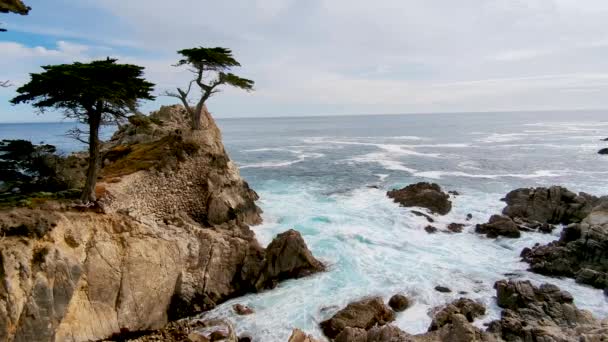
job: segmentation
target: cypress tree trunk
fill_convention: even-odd
[[[199,103],[196,107],[193,114],[193,118],[192,126],[193,130],[200,130],[202,129],[201,120],[202,115],[203,107],[202,103]]]
[[[89,162],[86,181],[81,197],[82,203],[87,203],[96,201],[95,187],[97,179],[100,155],[99,129],[101,122],[101,113],[98,111],[89,115],[89,128],[90,132],[89,137]]]

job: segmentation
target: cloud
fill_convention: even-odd
[[[56,46],[48,51],[32,51],[31,47],[20,53],[47,53],[46,60],[66,58],[86,58],[104,53],[91,45],[111,46],[112,54],[128,62],[146,66],[146,74],[161,90],[173,88],[187,81],[189,75],[170,66],[177,60],[176,49],[198,45],[231,47],[243,66],[237,72],[256,81],[256,93],[250,94],[229,90],[211,100],[210,107],[219,116],[309,114],[337,114],[403,112],[518,110],[555,108],[559,109],[608,107],[608,97],[604,96],[608,65],[605,23],[608,19],[608,6],[604,0],[587,0],[584,5],[574,0],[381,0],[374,3],[358,0],[231,0],[227,1],[193,0],[162,1],[158,0],[62,0],[64,9],[74,9],[70,16],[80,18],[83,26],[67,27],[61,22],[33,22],[28,25],[39,25],[37,33],[46,30],[66,42],[86,38],[88,49]],[[91,26],[87,22],[106,22],[112,24]],[[61,30],[70,31],[72,38],[62,37]],[[48,15],[54,15],[55,7],[47,7]]]

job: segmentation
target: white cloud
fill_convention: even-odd
[[[212,100],[212,110],[219,115],[248,115],[319,114],[306,111],[328,108],[325,113],[372,113],[425,111],[510,110],[527,109],[608,107],[608,99],[605,95],[608,70],[608,47],[606,43],[608,8],[606,0],[589,0],[582,3],[576,0],[379,0],[373,3],[360,0],[228,0],[224,1],[196,0],[161,1],[157,0],[64,0],[66,7],[86,8],[79,13],[85,22],[88,16],[108,15],[124,29],[118,36],[111,27],[101,26],[88,40],[112,45],[122,60],[147,66],[147,77],[158,84],[159,91],[183,84],[189,75],[170,66],[177,60],[176,49],[199,45],[231,47],[244,67],[236,71],[256,81],[256,92],[252,95],[230,90]],[[31,47],[16,53],[47,54],[46,59],[94,56],[102,53],[96,48],[58,46],[54,49],[38,51]],[[86,35],[77,28],[64,28],[58,23],[50,32],[66,30]],[[142,48],[136,55],[121,48],[127,45]]]

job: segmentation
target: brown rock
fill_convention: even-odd
[[[306,334],[302,331],[298,329],[294,329],[291,336],[288,341],[289,342],[320,342],[311,336]]]
[[[464,298],[462,298],[442,308],[436,313],[430,326],[428,331],[434,331],[448,324],[454,323],[453,322],[454,315],[460,315],[466,318],[467,322],[472,322],[477,318],[484,315],[486,310],[484,306],[472,300]]]
[[[489,238],[496,238],[500,236],[503,236],[511,238],[519,238],[521,235],[518,225],[510,218],[506,216],[498,215],[493,215],[490,219],[488,223],[482,224],[477,224],[475,231],[480,234],[485,234]]]
[[[450,232],[457,233],[461,233],[466,225],[459,223],[450,223],[447,227],[447,228]]]
[[[392,296],[389,301],[388,304],[394,311],[399,312],[406,310],[410,305],[410,301],[406,296],[399,294],[395,294],[397,295]]]
[[[299,278],[313,274],[325,270],[324,265],[313,257],[300,233],[294,230],[290,230],[277,236],[266,249],[264,262],[258,279],[255,284],[256,289],[260,290],[274,287],[278,281],[288,279]]]
[[[429,209],[432,212],[444,215],[450,212],[452,205],[448,195],[441,190],[440,186],[434,183],[426,183],[422,183],[412,184],[402,189],[389,191],[386,195],[391,198],[397,203],[404,207],[421,207]]]
[[[503,214],[512,218],[520,218],[541,223],[560,224],[567,224],[579,222],[587,216],[595,206],[599,204],[601,200],[596,197],[583,193],[576,194],[563,187],[553,186],[549,188],[517,189],[507,194],[505,200],[508,206],[503,210]]]
[[[568,292],[562,291],[556,286],[548,284],[544,284],[539,287],[535,287],[528,281],[512,281],[501,280],[495,284],[498,305],[504,309],[500,320],[491,322],[488,331],[508,341],[522,341],[526,340],[535,341],[601,341],[608,338],[608,330],[588,312],[577,308],[573,303],[573,298]],[[586,338],[580,339],[584,334]]]
[[[531,271],[550,276],[563,276],[573,278],[578,282],[602,289],[608,288],[608,257],[605,252],[608,248],[608,210],[598,206],[579,224],[571,224],[564,229],[559,240],[545,245],[539,245],[522,251],[522,259],[529,263]]]
[[[239,315],[249,315],[254,313],[254,310],[250,308],[247,306],[240,304],[237,304],[233,305],[233,310]]]
[[[320,323],[321,328],[326,336],[330,338],[334,338],[343,330],[347,327],[364,329],[368,330],[377,324],[383,325],[394,320],[395,316],[394,312],[384,304],[381,298],[377,297],[374,298],[364,299],[350,304],[345,308],[341,310],[329,319]]]

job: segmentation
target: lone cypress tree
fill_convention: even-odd
[[[97,60],[89,63],[78,63],[47,66],[43,66],[44,72],[31,74],[31,81],[16,90],[20,94],[11,100],[11,104],[30,103],[42,112],[49,108],[53,108],[63,111],[65,117],[74,119],[89,125],[89,163],[87,173],[86,183],[82,193],[81,200],[86,203],[96,201],[95,188],[100,160],[100,150],[99,129],[101,125],[115,123],[125,119],[128,114],[135,111],[139,100],[144,99],[151,100],[155,98],[151,94],[154,84],[146,81],[143,77],[143,67],[127,64],[117,64],[115,59]]]
[[[187,89],[177,88],[177,93],[167,92],[164,95],[179,98],[192,118],[192,130],[201,130],[201,120],[205,102],[213,95],[220,91],[218,87],[225,84],[229,85],[249,91],[253,90],[254,81],[240,77],[229,72],[231,68],[240,66],[240,63],[234,59],[231,50],[221,47],[210,48],[198,47],[177,51],[184,57],[175,66],[179,67],[186,65],[195,76],[190,82]],[[201,89],[201,96],[193,103],[195,103],[193,108],[189,98],[193,83]]]

